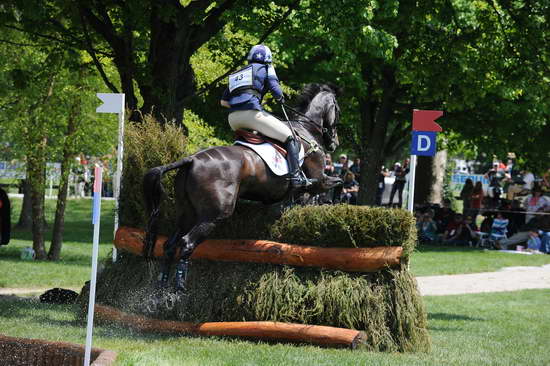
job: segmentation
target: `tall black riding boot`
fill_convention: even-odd
[[[300,144],[292,136],[287,139],[285,143],[285,147],[287,151],[287,160],[289,168],[289,179],[291,184],[293,188],[299,188],[307,186],[308,184],[307,180],[301,172],[299,162],[299,158]]]

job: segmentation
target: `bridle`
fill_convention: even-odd
[[[332,142],[335,140],[337,127],[340,123],[340,119],[339,118],[340,112],[334,96],[331,92],[333,101],[333,105],[335,109],[335,116],[334,123],[327,127],[323,125],[319,126],[318,123],[306,115],[298,111],[294,108],[284,103],[283,102],[283,106],[287,108],[291,111],[297,115],[302,117],[309,121],[318,131],[322,136],[324,142]],[[298,123],[302,123],[305,121],[297,120]]]

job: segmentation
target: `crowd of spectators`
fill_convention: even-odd
[[[343,186],[331,190],[324,194],[320,195],[320,203],[342,203],[357,204],[357,198],[359,190],[359,184],[361,177],[361,163],[360,158],[356,157],[351,162],[346,154],[339,155],[338,160],[333,161],[331,156],[327,154],[325,160],[325,175],[341,177],[344,182]],[[382,199],[386,188],[385,177],[394,177],[394,182],[391,187],[389,206],[396,207],[402,207],[403,203],[403,193],[406,183],[406,177],[409,172],[409,159],[406,159],[402,162],[396,162],[391,170],[382,166],[377,178],[376,205],[382,206]]]
[[[415,213],[419,240],[424,243],[438,243],[456,245],[482,246],[498,249],[517,249],[550,254],[550,197],[544,194],[550,192],[550,168],[538,180],[533,173],[527,169],[515,170],[513,155],[506,163],[494,161],[491,167],[484,175],[488,182],[488,186],[485,190],[481,181],[474,182],[467,178],[457,199],[462,201],[462,212],[456,212],[452,209],[450,200],[444,200],[443,205],[428,205],[417,209]]]
[[[423,243],[438,243],[450,245],[477,246],[481,244],[497,249],[509,249],[525,247],[529,250],[546,253],[550,252],[550,197],[543,195],[543,188],[550,192],[550,169],[537,180],[534,174],[527,169],[514,171],[513,159],[509,159],[506,164],[496,160],[484,175],[488,182],[488,187],[484,187],[482,181],[466,180],[458,198],[463,204],[462,212],[456,212],[452,209],[450,200],[444,200],[441,205],[429,205],[415,209],[419,239]],[[343,179],[344,185],[320,196],[318,203],[342,203],[357,204],[361,175],[360,159],[356,158],[350,161],[347,155],[341,154],[334,162],[329,154],[326,158],[325,173],[331,176],[337,176]],[[389,202],[383,202],[389,207],[403,207],[403,192],[409,171],[409,159],[400,162],[396,162],[391,169],[382,168],[379,173],[376,200],[377,205],[382,206],[382,199],[386,189],[391,189],[386,195],[386,200],[389,193]],[[388,177],[394,179],[391,188],[385,183]]]

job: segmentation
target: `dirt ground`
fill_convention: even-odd
[[[417,277],[419,288],[422,295],[433,295],[438,296],[443,295],[466,294],[473,293],[513,291],[527,289],[550,289],[550,264],[542,266],[533,266],[507,267],[495,272],[451,275]]]

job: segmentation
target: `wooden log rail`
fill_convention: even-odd
[[[365,248],[326,248],[279,243],[265,240],[206,240],[197,247],[193,253],[191,259],[204,259],[216,261],[230,261],[279,264],[312,267],[341,270],[349,272],[372,272],[380,270],[386,267],[396,267],[400,265],[403,248],[399,246],[385,246]],[[143,230],[127,227],[120,227],[116,232],[114,243],[117,248],[142,256],[145,234]],[[162,236],[158,236],[154,250],[154,257],[163,257],[163,245],[167,238]]]
[[[149,332],[169,334],[192,334],[202,336],[234,336],[258,339],[281,340],[302,343],[309,343],[328,346],[343,346],[354,349],[366,342],[366,336],[365,332],[349,329],[326,326],[308,325],[267,321],[235,322],[214,322],[198,323],[151,319],[146,317],[128,314],[111,307],[97,304],[94,309],[96,319],[99,321],[115,323],[144,332]]]

